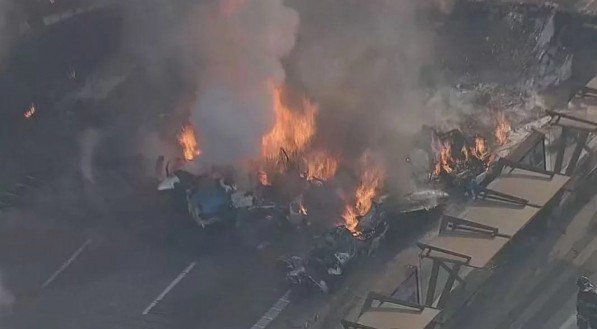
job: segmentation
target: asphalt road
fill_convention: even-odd
[[[249,328],[285,291],[286,287],[280,274],[272,268],[272,262],[266,251],[261,252],[235,236],[236,232],[208,232],[195,227],[193,222],[182,216],[143,204],[134,204],[134,198],[128,209],[108,212],[95,219],[104,223],[88,226],[68,225],[79,218],[54,218],[45,212],[18,209],[5,215],[0,225],[0,265],[4,287],[15,297],[15,302],[4,312],[2,328],[198,328]]]
[[[142,71],[132,73],[123,84],[122,92],[110,97],[105,104],[65,101],[118,47],[119,19],[110,8],[90,15],[82,15],[32,36],[17,46],[14,57],[0,73],[0,94],[5,101],[1,106],[0,152],[4,155],[0,170],[0,189],[15,194],[4,200],[12,207],[1,209],[0,222],[0,327],[10,329],[67,328],[208,328],[223,329],[249,328],[288,290],[281,274],[275,269],[273,260],[281,251],[275,246],[257,250],[257,245],[263,241],[261,236],[248,236],[238,228],[201,230],[184,214],[164,206],[155,189],[157,182],[134,173],[137,159],[134,154],[129,157],[121,157],[121,150],[110,146],[116,155],[99,166],[96,184],[81,179],[78,156],[80,132],[93,124],[101,126],[113,112],[97,116],[98,109],[104,107],[115,111],[128,105],[139,109],[138,114],[147,117],[158,113],[149,109],[165,105],[139,96],[151,92],[141,81],[147,80]],[[36,103],[38,112],[31,120],[25,120],[22,113],[32,101]],[[71,66],[77,69],[77,81],[68,78]],[[172,95],[159,99],[171,106]],[[23,180],[29,174],[35,175],[35,182]],[[132,125],[136,118],[119,118]],[[26,189],[12,189],[22,183],[29,185]],[[79,113],[71,119],[73,107]]]
[[[74,140],[78,126],[62,126],[64,111],[56,105],[71,91],[77,88],[77,82],[67,80],[69,67],[76,66],[80,80],[95,70],[115,46],[111,34],[117,33],[118,22],[109,14],[103,22],[101,16],[87,23],[114,26],[115,30],[77,27],[76,21],[54,28],[52,38],[23,44],[20,49],[31,56],[21,58],[0,75],[0,95],[5,102],[1,105],[0,151],[11,156],[11,160],[0,163],[0,185],[15,186],[29,172],[35,173],[36,183],[13,200],[15,207],[0,214],[0,327],[8,329],[105,329],[146,329],[175,328],[236,329],[249,328],[275,312],[283,304],[295,314],[308,314],[312,319],[313,309],[350,295],[345,291],[329,296],[298,300],[290,295],[291,306],[285,305],[287,287],[272,261],[292,242],[288,235],[278,234],[271,248],[257,249],[263,239],[234,228],[226,230],[202,230],[184,215],[162,206],[154,190],[155,183],[144,178],[129,178],[123,168],[105,165],[106,174],[94,186],[80,180],[79,169],[71,163],[77,144]],[[554,266],[555,282],[544,285],[558,288],[535,315],[524,321],[524,328],[545,328],[538,324],[546,318],[557,328],[567,323],[573,311],[574,289],[570,288],[569,281],[574,281],[578,268],[564,263]],[[138,103],[125,103],[140,110],[120,121],[133,125],[139,117],[157,113],[160,107],[171,104],[176,95],[162,98],[164,104],[154,102],[147,104],[146,95],[161,91],[130,88],[146,78],[142,73],[134,73],[124,83],[130,91],[120,93],[106,101],[110,109],[122,108],[124,100],[138,99]],[[391,246],[375,259],[369,260],[347,279],[355,286],[373,277],[396,252],[407,245],[409,240],[391,242]],[[105,120],[92,115],[96,105],[76,104],[84,122]],[[22,119],[22,111],[33,101],[37,102],[39,114],[31,123]],[[597,271],[597,258],[591,250],[582,265],[591,273]],[[103,189],[100,200],[88,200],[94,188]],[[126,188],[118,189],[123,181]]]

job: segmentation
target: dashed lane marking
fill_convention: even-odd
[[[61,265],[59,269],[52,274],[42,285],[42,289],[46,287],[52,282],[69,266],[73,263],[76,259],[92,241],[91,239],[88,239],[72,254],[70,258],[69,258]]]
[[[291,292],[289,289],[257,322],[250,329],[264,329],[283,311],[290,302],[289,297]]]
[[[142,315],[147,315],[176,285],[195,267],[196,263],[197,262],[193,262],[185,268],[160,294],[154,301],[152,301],[142,313]]]

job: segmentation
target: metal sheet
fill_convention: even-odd
[[[578,121],[571,119],[566,118],[562,118],[558,121],[558,125],[566,127],[584,130],[594,131],[597,127],[595,124],[591,124]],[[587,120],[597,123],[597,115],[592,111],[588,111],[584,113],[583,112],[571,114],[570,112],[565,114],[570,114],[580,119]]]
[[[528,200],[532,204],[543,206],[551,200],[555,195],[568,181],[570,177],[559,175],[555,175],[550,180],[550,177],[542,174],[520,169],[515,169],[510,173],[504,172],[489,184],[487,188],[500,192],[505,193]]]
[[[471,257],[469,266],[480,268],[485,267],[489,262],[504,246],[510,239],[502,237],[491,237],[486,234],[467,234],[446,234],[434,237],[425,243],[431,246],[451,251]],[[437,251],[433,251],[428,255],[452,259],[462,262],[462,258],[443,253]]]
[[[461,213],[457,217],[485,225],[491,226],[498,229],[498,233],[513,236],[530,222],[539,209],[527,206],[523,207],[518,206],[503,202],[489,201],[479,200],[470,206]]]
[[[431,308],[426,308],[421,312],[420,312],[397,309],[386,308],[382,310],[373,310],[363,313],[360,317],[358,323],[362,325],[369,326],[378,329],[425,329],[433,320],[439,314],[440,310]]]

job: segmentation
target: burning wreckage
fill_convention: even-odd
[[[373,203],[368,213],[359,219],[359,223],[353,232],[343,225],[334,228],[315,238],[314,246],[305,257],[295,256],[284,257],[280,258],[280,262],[283,266],[286,278],[292,285],[305,288],[318,290],[325,293],[329,292],[330,288],[338,281],[355,258],[362,255],[372,255],[386,235],[389,225],[386,219],[386,213],[380,204]]]
[[[185,209],[199,226],[205,227],[218,223],[232,222],[237,226],[246,217],[272,218],[280,226],[308,233],[313,247],[305,252],[291,253],[278,259],[288,282],[293,285],[326,292],[333,288],[357,259],[373,254],[388,233],[391,225],[401,225],[399,219],[413,213],[430,211],[446,203],[452,194],[475,197],[486,174],[497,157],[489,150],[489,140],[477,134],[468,135],[457,129],[442,134],[431,128],[427,145],[430,165],[425,182],[416,191],[400,197],[386,195],[381,197],[386,175],[382,167],[367,150],[352,166],[348,163],[340,164],[339,158],[311,145],[316,107],[307,101],[303,103],[304,113],[292,112],[281,103],[278,89],[273,103],[276,115],[275,126],[262,139],[262,158],[254,163],[250,171],[252,190],[245,191],[238,190],[234,182],[235,173],[232,169],[216,168],[205,174],[195,175],[183,170],[166,171],[166,176],[157,189],[167,193],[181,209]],[[186,127],[179,136],[179,142],[184,149],[184,161],[190,161],[200,154],[192,128]],[[347,187],[338,185],[344,172],[349,172],[351,191],[347,194]],[[326,205],[324,199],[338,200]],[[313,205],[306,201],[317,199]],[[311,226],[310,219],[318,217]],[[507,135],[509,126],[503,129]],[[345,206],[338,208],[339,203]]]
[[[373,255],[387,234],[390,226],[389,219],[404,213],[431,210],[444,203],[449,195],[441,190],[424,190],[408,194],[398,199],[400,204],[396,209],[393,202],[388,202],[392,207],[391,211],[387,210],[386,201],[390,196],[378,196],[383,184],[383,172],[373,165],[368,164],[361,173],[360,182],[355,191],[354,201],[346,203],[342,216],[343,224],[335,225],[313,233],[312,242],[313,247],[301,256],[296,255],[279,257],[279,261],[287,281],[293,286],[327,292],[338,283],[352,263],[358,258]],[[261,178],[254,191],[244,192],[237,189],[232,181],[233,174],[223,169],[212,169],[210,173],[196,176],[184,170],[176,170],[171,173],[159,184],[158,190],[168,193],[179,207],[184,207],[195,222],[202,227],[229,221],[237,221],[243,216],[236,216],[240,212],[252,212],[265,209],[283,225],[296,228],[310,226],[303,196],[313,190],[331,194],[333,190],[324,180],[301,171],[292,163],[296,158],[281,150],[278,165],[284,164],[283,176],[277,168],[277,175],[270,175],[266,185]],[[271,201],[278,184],[286,184],[291,177],[303,182],[298,189],[300,193],[288,202],[282,203]]]
[[[240,212],[245,213],[268,209],[283,226],[297,228],[310,226],[307,217],[307,212],[302,194],[314,190],[331,193],[324,180],[304,172],[299,175],[292,161],[296,157],[291,157],[284,151],[280,155],[286,169],[284,177],[270,176],[268,184],[258,183],[254,191],[246,192],[239,191],[233,184],[232,173],[216,169],[207,174],[194,175],[184,170],[174,170],[158,185],[158,190],[170,195],[179,208],[185,206],[191,218],[202,227],[242,218],[236,215]],[[354,205],[346,205],[343,217],[344,224],[325,228],[317,232],[310,230],[314,235],[312,243],[314,247],[303,256],[284,256],[278,260],[283,266],[286,279],[293,285],[310,288],[325,292],[341,277],[352,261],[360,256],[373,254],[385,237],[389,227],[388,218],[383,205],[384,198],[375,198],[382,184],[380,172],[366,171],[361,177],[362,181],[355,193]],[[291,177],[303,182],[298,189],[301,193],[282,204],[267,200],[272,200],[271,194],[275,191],[277,183],[286,184]]]
[[[497,156],[490,151],[488,140],[479,135],[468,136],[458,129],[441,134],[432,129],[430,150],[432,165],[425,186],[416,191],[400,197],[379,196],[383,184],[384,174],[374,164],[363,161],[360,183],[356,188],[353,202],[348,202],[342,215],[343,223],[314,234],[312,248],[302,255],[282,256],[279,260],[287,281],[294,286],[328,292],[338,283],[349,268],[358,258],[372,255],[389,232],[390,223],[388,219],[422,211],[429,211],[446,203],[451,195],[475,198],[482,190],[483,180],[497,161]],[[266,208],[276,213],[276,217],[289,227],[308,226],[307,213],[303,197],[311,189],[325,189],[330,175],[322,179],[301,168],[301,156],[281,149],[277,158],[271,158],[269,171],[265,165],[257,172],[257,184],[254,191],[239,191],[234,184],[231,170],[212,169],[210,173],[197,176],[183,170],[177,170],[169,174],[159,185],[158,190],[171,192],[184,202],[191,218],[202,227],[239,218],[236,213],[240,211],[250,212]],[[300,183],[289,197],[275,199],[277,185],[289,185],[291,177]]]

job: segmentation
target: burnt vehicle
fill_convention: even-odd
[[[368,213],[360,218],[356,231],[352,232],[344,226],[338,226],[314,238],[314,247],[308,251],[304,257],[296,256],[283,257],[279,259],[284,271],[286,279],[292,286],[327,293],[339,282],[348,269],[359,257],[372,255],[385,237],[388,230],[388,225],[385,212],[380,204],[374,203]]]
[[[233,200],[240,204],[247,204],[251,196],[237,195],[236,190],[222,175],[210,174],[194,175],[184,170],[176,170],[168,174],[166,178],[158,185],[158,191],[167,196],[168,201],[172,207],[181,210],[186,210],[191,218],[199,225],[203,227],[216,223],[222,222],[226,217],[230,217],[235,204]]]
[[[275,222],[286,222],[296,218],[299,220],[304,219],[305,211],[301,210],[302,200],[295,200],[284,207],[265,200],[253,191],[243,191],[236,188],[233,183],[231,175],[225,175],[215,171],[199,175],[195,175],[183,170],[175,170],[167,175],[158,186],[158,190],[164,197],[169,206],[179,211],[183,211],[202,228],[216,224],[226,224],[239,227],[248,220],[254,217],[273,218]]]

